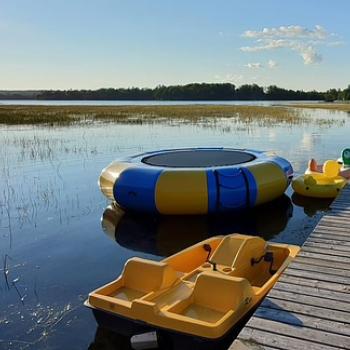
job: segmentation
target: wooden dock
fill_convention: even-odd
[[[306,241],[297,257],[284,272],[279,280],[264,300],[230,347],[229,350],[260,349],[323,350],[350,349],[350,186],[347,186],[331,205],[331,211],[324,216]]]

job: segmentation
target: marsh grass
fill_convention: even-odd
[[[244,123],[257,123],[261,125],[282,124],[299,124],[303,122],[308,122],[309,119],[299,110],[277,106],[238,106],[216,105],[194,105],[186,106],[174,105],[172,106],[0,106],[0,124],[14,125],[37,124],[59,125],[82,124],[89,124],[97,121],[104,122],[133,123],[137,124],[158,122],[172,120],[184,122],[193,122],[204,121],[208,119],[232,118]]]
[[[292,104],[287,106],[289,107],[298,108],[317,109],[324,109],[333,111],[337,111],[350,112],[350,103],[327,103],[301,104],[297,103],[299,104]]]

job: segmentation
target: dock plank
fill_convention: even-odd
[[[347,252],[335,251],[330,251],[330,249],[324,248],[312,247],[304,245],[303,247],[303,251],[305,252],[318,253],[321,255],[330,255],[336,257],[344,257],[345,259],[344,261],[350,262],[350,257],[348,253]]]
[[[332,227],[332,228],[320,225],[314,229],[313,233],[319,232],[320,233],[334,235],[338,236],[342,236],[347,239],[349,239],[350,233],[350,231],[348,230],[343,229],[339,227]]]
[[[349,240],[348,236],[344,235],[337,234],[329,232],[318,231],[314,231],[309,237],[310,239],[315,238],[327,239],[331,240],[335,240],[344,242],[348,242]]]
[[[317,306],[308,305],[293,301],[279,299],[268,296],[269,297],[265,298],[261,305],[272,309],[289,311],[299,313],[308,316],[312,315],[321,319],[344,323],[350,325],[349,313],[336,310],[332,310]]]
[[[296,261],[299,263],[301,263],[318,266],[327,267],[331,266],[339,271],[346,270],[350,270],[350,265],[345,263],[338,262],[338,263],[333,261],[331,262],[327,260],[319,259],[312,258],[299,255]]]
[[[230,350],[267,349],[315,350],[350,349],[350,186],[346,186],[330,206],[330,210],[323,216],[304,244],[298,255],[283,273],[279,280],[265,298],[230,347]]]
[[[327,232],[331,232],[335,234],[338,233],[342,235],[346,235],[347,237],[350,233],[350,230],[346,228],[344,228],[337,226],[330,226],[320,223],[315,227],[314,231],[322,230],[326,230]]]
[[[314,271],[315,272],[328,274],[345,277],[350,278],[350,270],[346,269],[341,269],[332,267],[328,267],[334,265],[324,266],[319,266],[311,264],[306,263],[301,260],[296,260],[296,261],[292,263],[290,267],[294,269],[310,271]]]
[[[304,244],[305,247],[311,247],[324,249],[332,251],[335,251],[336,254],[339,250],[339,252],[343,252],[348,253],[350,252],[350,246],[348,246],[344,244],[337,244],[331,243],[329,240],[328,244],[323,242],[315,242],[311,240],[307,240],[309,241]],[[346,256],[348,255],[347,253]]]
[[[280,349],[299,350],[303,349],[312,350],[333,350],[340,349],[334,346],[325,345],[311,341],[307,341],[292,337],[255,329],[249,327],[245,327],[240,333],[239,339],[245,341],[245,345],[252,343],[254,347],[248,347],[251,349],[260,349],[259,345],[267,346],[271,346]],[[230,349],[236,350],[235,348],[230,347]]]
[[[253,317],[276,321],[288,324],[297,326],[301,324],[306,327],[311,328],[317,329],[328,332],[338,334],[350,336],[350,328],[347,324],[339,322],[326,320],[311,316],[282,310],[277,310],[261,306],[255,313]]]
[[[345,285],[350,287],[350,278],[348,278],[340,276],[336,276],[322,273],[299,270],[291,268],[290,268],[284,272],[284,274],[290,276],[307,278],[311,278],[315,279],[319,281],[330,282],[334,282],[340,284]]]
[[[349,259],[347,258],[336,256],[328,254],[319,254],[311,252],[303,251],[302,250],[299,254],[300,256],[314,258],[318,258],[318,259],[327,261],[331,263],[332,262],[337,262],[347,264],[349,264]]]
[[[346,247],[350,247],[350,242],[346,240],[343,241],[334,239],[330,239],[310,237],[308,239],[308,243],[312,242],[315,243],[319,243],[328,244],[336,246],[338,245]]]
[[[315,296],[308,296],[310,295],[296,293],[294,289],[293,292],[286,291],[282,291],[274,288],[269,295],[271,297],[289,301],[298,302],[302,304],[335,310],[347,312],[350,312],[350,303],[345,302],[337,300],[333,300],[321,297],[321,295]],[[348,316],[341,321],[345,322],[345,320]]]
[[[313,328],[304,327],[302,322],[292,325],[282,322],[264,319],[253,317],[247,324],[248,327],[264,331],[265,330],[271,330],[278,329],[278,334],[299,339],[304,339],[308,341],[316,341],[320,343],[325,345],[334,346],[344,349],[350,349],[350,343],[347,336],[336,334]]]
[[[287,283],[297,285],[308,286],[326,290],[335,291],[345,293],[350,293],[350,287],[345,285],[340,284],[331,282],[327,282],[321,281],[315,279],[307,278],[303,278],[287,275],[282,275],[279,280],[280,281],[284,281]],[[293,288],[293,286],[291,286],[291,291]]]

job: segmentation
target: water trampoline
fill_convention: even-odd
[[[119,160],[113,162],[102,171],[99,180],[100,189],[108,199],[115,200],[118,205],[127,210],[156,213],[168,215],[201,214],[235,211],[256,206],[268,202],[281,196],[288,186],[293,176],[293,170],[291,164],[286,160],[271,153],[251,150],[223,148],[188,148],[149,152]]]

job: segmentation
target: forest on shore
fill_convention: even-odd
[[[320,92],[315,90],[309,91],[286,89],[272,85],[267,87],[263,87],[256,84],[245,84],[237,87],[233,84],[227,83],[191,83],[193,84],[165,86],[161,85],[154,88],[139,88],[135,87],[127,88],[104,88],[93,90],[44,90],[22,91],[0,91],[0,99],[24,99],[47,100],[176,100],[190,100],[208,101],[213,100],[217,101],[224,100],[308,100],[324,100],[329,102],[337,100],[341,100],[346,101],[350,100],[350,84],[345,90],[337,89],[330,89],[324,92]]]

